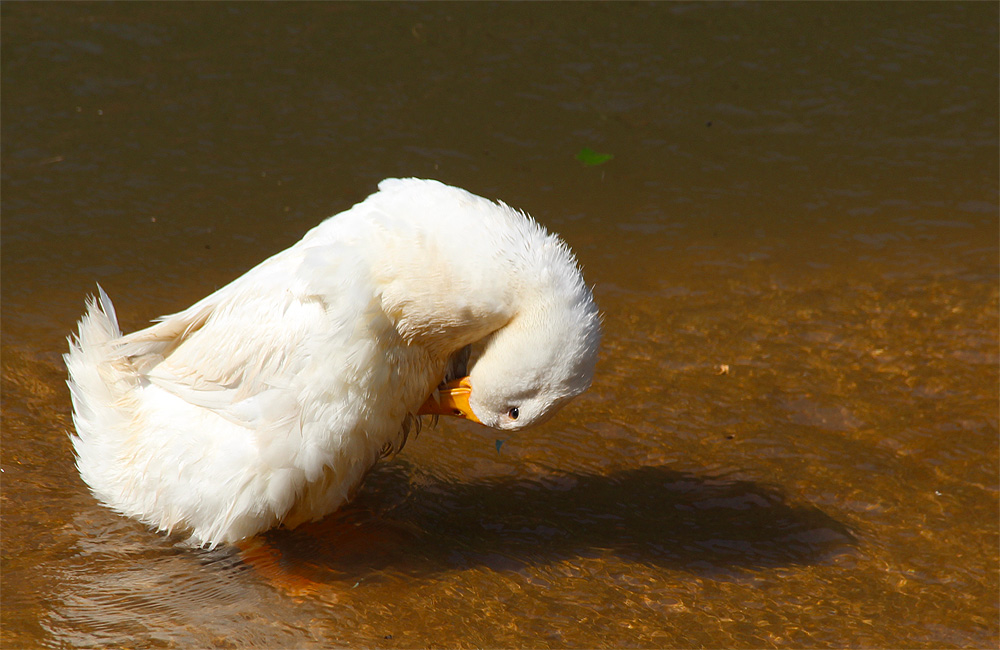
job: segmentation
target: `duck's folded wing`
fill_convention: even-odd
[[[231,421],[252,428],[284,421],[295,408],[295,398],[289,389],[290,380],[308,359],[317,333],[323,331],[324,309],[314,302],[300,300],[289,291],[263,292],[250,287],[244,291],[229,291],[220,296],[213,295],[182,312],[165,318],[151,327],[124,337],[117,352],[128,359],[143,379],[194,406],[211,410]]]

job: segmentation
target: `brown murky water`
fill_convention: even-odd
[[[89,4],[3,3],[2,647],[513,647],[997,647],[998,641],[998,8],[995,3],[655,5]],[[526,209],[570,241],[605,312],[606,342],[593,389],[549,424],[508,440],[498,454],[491,431],[445,421],[375,470],[355,504],[315,526],[267,534],[242,550],[194,551],[97,506],[74,470],[67,431],[72,427],[60,353],[95,281],[107,288],[127,329],[186,306],[299,238],[309,227],[367,195],[381,177],[431,176]],[[615,158],[589,168],[573,157],[585,146]]]

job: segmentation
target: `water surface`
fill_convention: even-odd
[[[995,647],[1000,639],[998,535],[998,8],[994,3],[805,4],[109,4],[3,3],[2,8],[2,369],[2,639],[4,647],[419,647]],[[428,428],[373,473],[355,503],[317,525],[266,534],[244,547],[197,552],[98,506],[76,474],[67,434],[72,426],[61,353],[96,281],[112,295],[126,331],[186,306],[293,242],[320,220],[361,200],[386,176],[428,176],[516,205],[563,235],[578,254],[605,316],[605,342],[594,387],[548,424],[508,439],[498,454],[490,431],[459,421]],[[592,168],[574,158],[584,146],[615,158]]]

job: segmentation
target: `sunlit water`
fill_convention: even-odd
[[[590,647],[996,647],[998,640],[998,9],[996,4],[797,4],[287,5],[3,3],[2,249],[3,253],[2,647],[312,647],[321,646]],[[546,425],[508,439],[498,451],[491,431],[456,421],[428,427],[396,457],[379,466],[353,504],[319,524],[265,535],[241,547],[198,552],[98,506],[76,474],[67,434],[72,428],[61,353],[95,281],[110,292],[126,330],[186,306],[297,239],[316,222],[366,196],[383,176],[435,177],[528,210],[574,246],[605,315],[605,342],[594,387]],[[589,168],[574,157],[584,146],[615,158]]]

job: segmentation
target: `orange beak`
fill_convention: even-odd
[[[469,377],[465,377],[448,383],[431,395],[419,409],[416,415],[446,415],[464,418],[474,422],[481,423],[472,410],[469,404],[469,399],[472,389]]]

